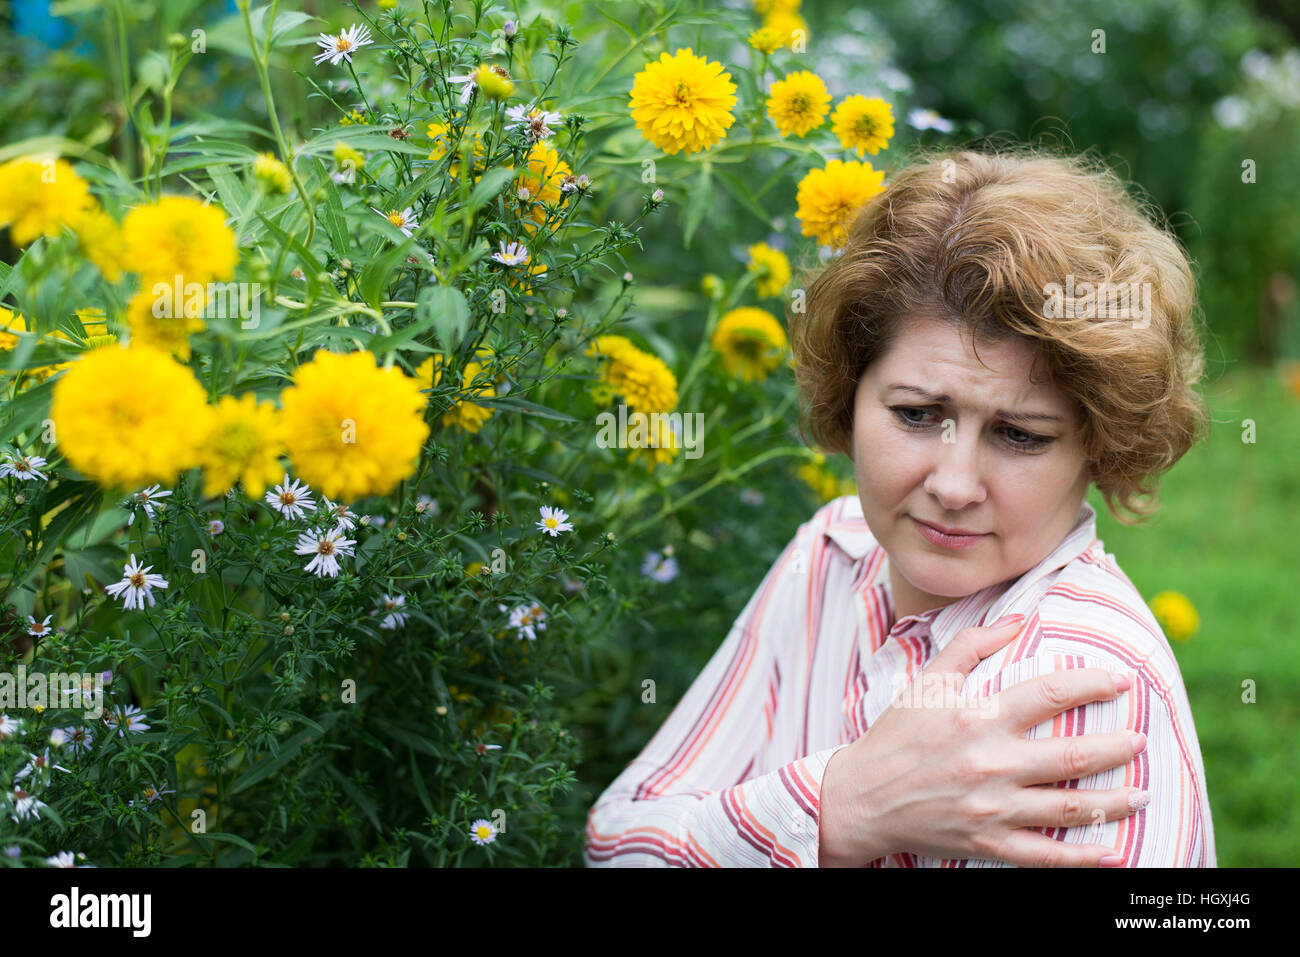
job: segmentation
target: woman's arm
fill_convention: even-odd
[[[783,648],[795,646],[804,628],[808,577],[804,569],[815,520],[804,524],[765,577],[722,644],[647,746],[603,793],[588,814],[584,859],[591,866],[817,866],[819,793],[826,764],[839,747],[828,748],[755,776],[772,714],[769,699],[777,669],[783,666]]]

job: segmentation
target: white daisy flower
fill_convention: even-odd
[[[224,523],[218,519],[213,519],[208,524],[209,534],[213,536],[220,535],[224,530]]]
[[[478,819],[472,823],[470,830],[470,837],[476,844],[485,845],[494,841],[498,832],[494,825],[489,821],[485,819]]]
[[[393,630],[406,624],[410,614],[401,610],[405,605],[405,597],[400,594],[393,596],[384,593],[380,601],[381,609],[387,613],[379,628]]]
[[[908,112],[907,122],[917,130],[931,129],[944,133],[950,132],[953,128],[952,121],[945,119],[932,109],[926,109],[914,108]]]
[[[528,264],[530,260],[530,255],[526,246],[518,242],[512,242],[508,243],[504,240],[500,240],[500,251],[492,253],[492,259],[508,267]]]
[[[530,605],[519,605],[511,611],[508,625],[516,630],[518,639],[536,640],[536,631],[546,629],[546,613],[539,604],[534,603]]]
[[[48,635],[50,631],[49,625],[52,615],[47,615],[41,623],[37,623],[33,616],[28,615],[29,626],[26,633],[34,637],[42,637]]]
[[[158,574],[149,572],[153,565],[141,567],[137,562],[133,553],[125,566],[122,581],[106,586],[105,590],[110,596],[117,597],[125,592],[124,610],[143,609],[146,601],[151,608],[156,602],[152,594],[152,587],[167,588],[169,583]]]
[[[162,795],[167,794],[174,794],[176,790],[158,790],[154,785],[148,784],[141,790],[146,804],[151,804],[161,800]],[[129,803],[130,806],[136,806],[136,799],[133,798]]]
[[[286,472],[282,483],[276,485],[273,491],[268,491],[265,496],[265,501],[281,512],[283,516],[290,519],[303,517],[306,510],[315,511],[317,507],[308,486],[295,479],[291,486],[288,473]]]
[[[155,515],[153,505],[154,501],[172,494],[171,490],[159,491],[161,485],[155,484],[134,494],[131,500],[133,504],[141,505],[147,516],[153,521]],[[134,522],[135,514],[133,509],[128,521],[128,527]]]
[[[400,211],[391,210],[386,213],[371,206],[372,210],[385,218],[408,237],[413,236],[413,230],[420,226],[410,206]]]
[[[460,102],[463,104],[467,104],[475,91],[477,87],[476,76],[474,72],[461,75],[451,75],[447,77],[448,82],[461,85]]]
[[[347,505],[332,502],[328,497],[323,497],[322,504],[322,514],[329,514],[334,521],[346,530],[351,530],[355,528],[358,517]]]
[[[0,464],[0,477],[10,476],[23,480],[40,479],[44,480],[48,477],[38,470],[47,465],[46,459],[40,456],[24,456],[16,448],[6,453],[6,460]]]
[[[492,744],[481,743],[472,746],[478,755],[483,755],[490,750],[500,750],[503,746]]]
[[[351,54],[362,46],[373,43],[367,25],[354,25],[341,31],[339,35],[319,34],[318,45],[323,48],[323,52],[315,56],[314,61],[317,65],[328,59],[332,65],[337,65],[343,58],[352,63]]]
[[[567,521],[568,517],[566,512],[558,508],[554,509],[549,506],[540,506],[541,520],[536,523],[537,528],[553,537],[558,537],[560,532],[573,530],[572,524]]]
[[[120,737],[125,737],[128,732],[142,732],[150,729],[150,725],[144,722],[145,714],[140,708],[134,705],[129,705],[122,709],[109,710],[105,715],[103,719],[110,728],[116,729]]]
[[[51,746],[58,747],[64,746],[69,739],[65,730],[60,728],[56,728],[51,731],[49,739]]]
[[[659,582],[667,582],[673,580],[678,575],[678,568],[676,560],[670,555],[661,556],[657,553],[648,553],[641,569],[641,575],[648,576]]]
[[[342,554],[351,555],[356,541],[341,537],[344,530],[340,525],[329,531],[316,531],[300,534],[295,550],[296,554],[302,555],[313,554],[314,558],[304,567],[305,571],[312,572],[321,577],[327,576],[336,577],[339,572],[338,556]]]
[[[73,726],[62,729],[68,747],[74,755],[78,756],[89,753],[90,747],[93,742],[93,734],[88,727]]]
[[[45,862],[49,867],[66,868],[76,868],[75,855],[69,851],[62,851],[53,856],[45,858]]]
[[[40,810],[48,806],[19,787],[15,786],[8,794],[13,805],[14,812],[11,819],[16,822],[30,818],[40,819]]]
[[[68,771],[68,769],[51,762],[48,747],[43,755],[31,755],[28,761],[21,770],[14,775],[15,781],[32,776],[42,776],[52,770]]]
[[[21,727],[21,719],[12,718],[6,714],[0,713],[0,741],[5,740],[17,734]]]
[[[524,128],[529,142],[534,144],[549,138],[554,131],[549,126],[561,124],[562,118],[561,113],[544,110],[537,106],[517,105],[506,110],[507,117],[511,122],[509,128]]]
[[[579,192],[585,191],[590,188],[591,182],[590,178],[587,174],[583,173],[576,176],[567,173],[562,179],[560,188],[562,192],[566,193]]]

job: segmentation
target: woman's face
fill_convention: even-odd
[[[854,462],[858,491],[867,524],[888,555],[895,620],[937,607],[1028,571],[1059,545],[1074,523],[1088,487],[1089,472],[1080,441],[1081,415],[1067,396],[1051,383],[1030,384],[1033,347],[1022,339],[978,345],[982,366],[954,324],[927,318],[904,321],[892,346],[864,371],[857,387],[853,428]],[[933,540],[919,523],[981,533],[978,537]],[[1006,415],[1058,417],[1013,419]]]

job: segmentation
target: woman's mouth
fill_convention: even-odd
[[[972,547],[987,537],[987,533],[975,534],[950,534],[942,531],[914,517],[910,516],[922,535],[931,543],[942,547],[958,549]]]

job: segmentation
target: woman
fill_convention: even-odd
[[[806,313],[791,315],[791,339],[807,434],[825,450],[851,456],[859,494],[831,501],[798,530],[718,650],[653,739],[601,796],[588,816],[585,859],[592,866],[1215,866],[1213,829],[1195,728],[1176,660],[1144,600],[1098,540],[1086,490],[1094,482],[1112,513],[1149,514],[1153,484],[1204,432],[1208,415],[1194,389],[1204,364],[1195,321],[1195,283],[1179,245],[1100,163],[1015,151],[942,153],[911,165],[858,212],[839,252],[808,287]]]

